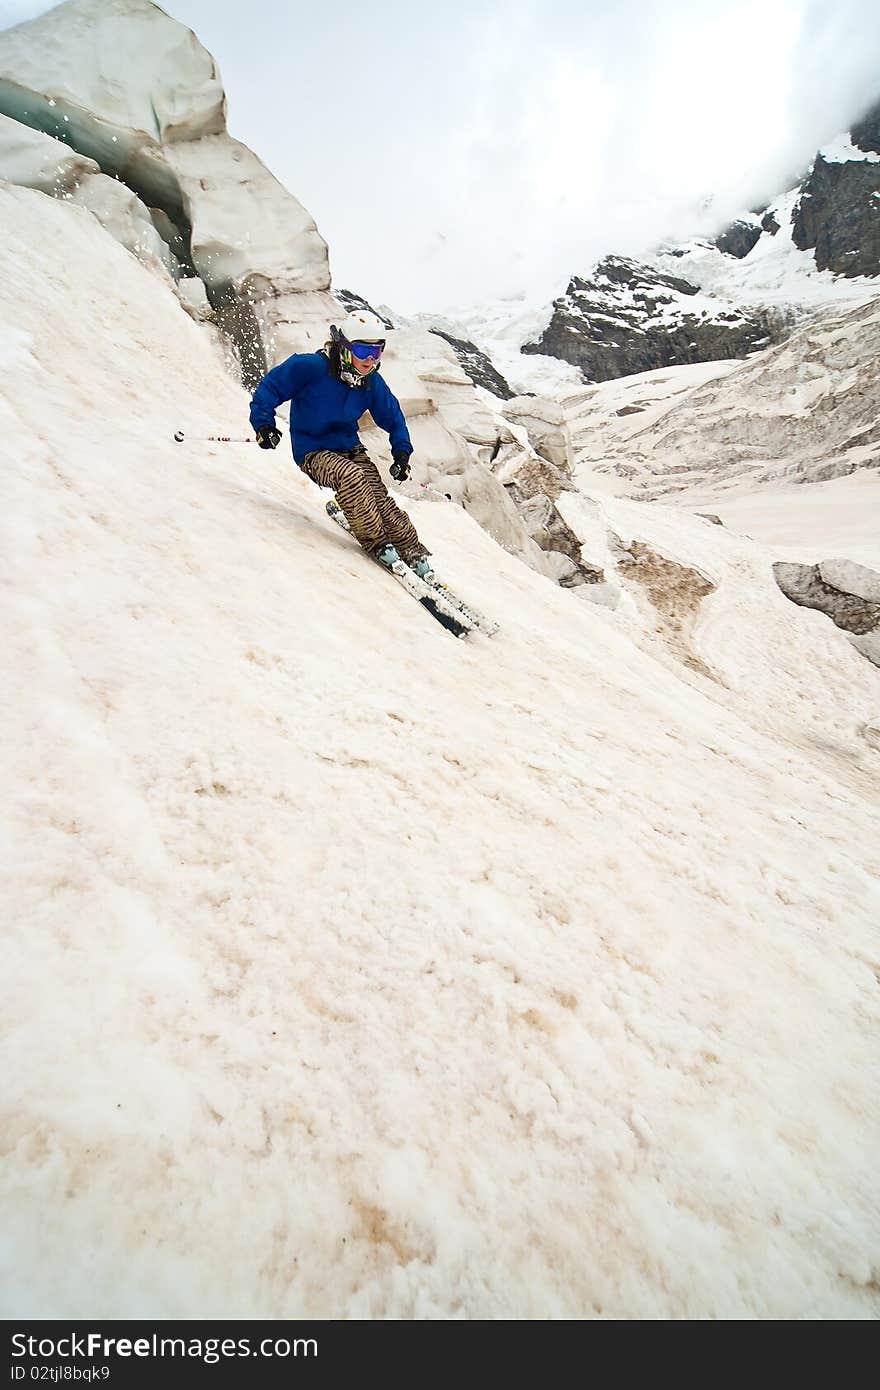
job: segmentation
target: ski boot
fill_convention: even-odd
[[[420,579],[429,584],[433,584],[435,580],[435,576],[427,556],[421,556],[408,562],[410,568]]]
[[[389,542],[385,542],[376,548],[373,552],[373,558],[380,564],[389,569],[393,569],[395,565],[400,562],[400,556],[395,546]]]

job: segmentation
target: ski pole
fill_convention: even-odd
[[[414,485],[424,491],[426,491],[443,500],[450,501],[454,500],[451,493],[445,493],[439,490],[431,484],[420,482],[414,482]]]
[[[200,436],[186,435],[181,431],[176,431],[173,437],[176,442],[184,442],[185,439],[191,442],[224,442],[247,443],[255,442],[254,437],[210,436]]]

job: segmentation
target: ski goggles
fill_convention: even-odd
[[[384,342],[373,343],[359,342],[354,342],[346,344],[349,348],[353,356],[361,360],[379,359],[385,346]]]

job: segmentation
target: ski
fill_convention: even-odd
[[[462,620],[462,616],[435,596],[428,585],[416,575],[401,559],[390,567],[377,563],[390,574],[447,630],[457,637],[465,637],[473,628]]]
[[[474,628],[452,604],[446,601],[412,571],[401,559],[392,566],[382,565],[380,561],[375,561],[384,571],[396,579],[404,589],[432,615],[440,625],[457,637],[463,637]],[[326,505],[327,514],[344,530],[350,533],[350,526],[334,497]]]
[[[496,634],[499,629],[498,624],[483,615],[452,592],[445,583],[434,575],[427,582],[429,587],[438,595],[444,597],[455,606],[456,611],[469,623],[472,628],[490,636]]]
[[[435,576],[430,580],[423,580],[402,560],[392,567],[382,566],[395,576],[402,585],[427,608],[438,621],[458,636],[464,635],[469,631],[479,631],[491,636],[498,631],[498,625],[483,616],[466,604]],[[326,505],[327,514],[344,530],[351,534],[351,528],[335,497],[329,500]]]

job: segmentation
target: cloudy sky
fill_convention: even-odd
[[[667,235],[684,235],[780,191],[801,173],[819,144],[832,137],[880,94],[880,3],[876,0],[610,0],[445,0],[415,7],[410,0],[347,0],[323,5],[307,0],[164,0],[163,9],[192,27],[218,60],[228,97],[229,131],[250,146],[310,211],[330,246],[334,283],[406,312],[476,303],[501,296],[546,300],[607,250],[635,254]],[[0,0],[0,26],[30,18],[52,7],[37,0]]]

